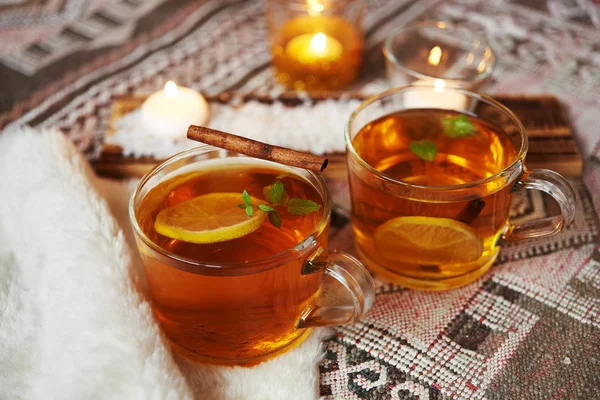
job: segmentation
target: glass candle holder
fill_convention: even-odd
[[[431,22],[415,24],[399,30],[394,33],[386,40],[383,51],[386,58],[387,76],[390,83],[396,87],[421,84],[432,85],[441,90],[447,86],[456,87],[473,91],[480,91],[493,72],[496,62],[496,57],[493,51],[484,38],[473,33],[468,30],[450,26],[443,22]]]
[[[267,14],[273,63],[278,81],[290,88],[301,90],[329,90],[342,88],[356,79],[361,62],[363,43],[362,23],[365,9],[363,0],[267,0]]]

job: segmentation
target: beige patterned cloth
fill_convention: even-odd
[[[321,395],[334,399],[589,399],[600,398],[600,242],[599,238],[600,182],[600,100],[600,4],[584,0],[449,0],[371,0],[365,26],[366,48],[361,79],[350,91],[368,93],[383,77],[381,42],[391,30],[415,20],[440,19],[486,34],[498,55],[499,63],[490,91],[503,94],[552,93],[567,106],[585,162],[584,176],[570,180],[578,193],[577,217],[571,227],[552,239],[531,241],[505,247],[495,267],[479,281],[458,290],[442,293],[415,292],[391,285],[380,285],[374,307],[362,323],[338,329],[336,337],[327,343],[327,354],[321,366]],[[100,151],[113,100],[126,92],[157,90],[169,78],[213,96],[229,93],[278,98],[282,93],[270,69],[263,2],[235,0],[63,1],[23,1],[0,4],[0,127],[9,130],[25,125],[60,128],[93,160]],[[346,182],[331,181],[336,202],[330,246],[353,251]],[[529,195],[521,198],[513,211],[515,217],[524,218],[545,214],[545,198]]]

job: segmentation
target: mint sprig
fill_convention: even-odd
[[[411,151],[416,155],[422,159],[429,162],[433,161],[436,155],[438,150],[436,145],[432,141],[424,139],[426,140],[414,141],[410,142],[409,146]]]
[[[278,180],[263,189],[263,193],[266,199],[269,201],[270,205],[264,204],[260,204],[256,206],[259,210],[268,213],[270,224],[280,229],[282,222],[281,216],[275,207],[287,207],[288,212],[293,215],[306,215],[318,211],[322,206],[308,199],[294,198],[290,199],[282,183]],[[239,208],[245,209],[248,216],[252,218],[252,206],[250,196],[245,189],[242,194],[243,204],[238,205]]]
[[[239,208],[244,209],[249,218],[253,216],[253,210],[251,201],[251,197],[245,189],[242,194],[242,199],[244,203],[238,205]]]
[[[257,206],[261,211],[268,212],[274,211],[275,210],[271,207],[267,205],[261,204],[260,204]]]
[[[268,215],[270,223],[275,227],[279,229],[280,229],[282,222],[280,214],[275,210],[274,210],[270,212],[269,213]]]
[[[309,214],[315,212],[319,210],[321,206],[314,202],[309,200],[297,198],[289,199],[288,206],[288,212],[293,215],[304,215]]]
[[[268,201],[275,205],[280,204],[281,201],[285,192],[283,184],[278,180],[273,184],[268,186],[263,189],[263,192]]]
[[[477,129],[471,121],[466,115],[459,115],[455,117],[444,117],[441,122],[444,132],[448,137],[453,138],[461,138],[475,136],[477,133]]]

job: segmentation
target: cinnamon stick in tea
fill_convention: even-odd
[[[324,157],[264,143],[236,135],[204,127],[192,125],[188,128],[187,137],[190,139],[252,157],[259,158],[291,166],[303,168],[321,173],[326,167],[328,163],[328,159]]]
[[[465,223],[470,225],[473,221],[481,212],[485,206],[485,201],[481,199],[475,199],[470,201],[469,201],[467,205],[463,208],[455,218],[455,220]]]

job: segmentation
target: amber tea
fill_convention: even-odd
[[[471,281],[490,267],[498,253],[497,239],[506,231],[510,203],[512,196],[510,186],[484,185],[468,198],[454,201],[449,191],[438,190],[427,199],[413,198],[408,194],[385,192],[385,182],[379,184],[364,178],[367,173],[357,168],[357,161],[350,157],[350,182],[352,190],[353,224],[358,247],[368,265],[384,275],[401,276],[400,283],[427,289],[461,285]],[[480,181],[497,174],[516,160],[517,150],[508,135],[501,129],[473,116],[447,110],[429,109],[408,109],[384,116],[371,122],[355,135],[352,144],[357,154],[374,169],[395,180],[426,188],[458,185]],[[452,279],[451,283],[437,286],[436,279]]]
[[[565,178],[550,170],[527,170],[525,164],[528,142],[524,126],[508,108],[489,97],[455,87],[441,85],[439,80],[431,86],[421,84],[393,89],[366,100],[350,117],[345,134],[352,204],[354,234],[361,259],[378,274],[404,286],[418,289],[439,290],[454,288],[474,281],[490,268],[504,243],[555,235],[574,219],[576,194]],[[560,206],[561,214],[513,224],[508,220],[513,193],[524,190],[538,190],[552,196]]]
[[[233,158],[209,162],[200,170],[191,170],[166,180],[150,190],[141,203],[136,214],[140,228],[150,240],[172,257],[214,265],[215,275],[177,269],[163,257],[146,252],[142,254],[154,310],[166,335],[185,355],[206,361],[235,362],[246,360],[256,361],[287,346],[307,332],[295,328],[301,313],[319,290],[321,273],[300,275],[301,268],[307,257],[290,259],[287,264],[255,273],[251,270],[233,275],[227,275],[227,265],[244,263],[275,256],[295,247],[316,229],[322,217],[322,200],[315,187],[301,177],[283,169],[276,169],[257,160]],[[193,243],[198,238],[185,233],[195,229],[193,224],[216,227],[236,225],[237,221],[250,224],[255,218],[262,219],[260,225],[243,228],[241,238],[233,231],[227,233],[233,238],[216,238],[214,243]],[[302,213],[289,205],[300,198],[313,208]],[[271,196],[274,186],[281,188],[276,203],[289,206],[276,206]],[[178,227],[169,227],[170,218],[177,221]],[[248,202],[253,210],[251,219],[247,214]],[[260,208],[277,210],[277,216]],[[177,228],[184,226],[177,239]],[[325,234],[319,240],[326,240]]]

